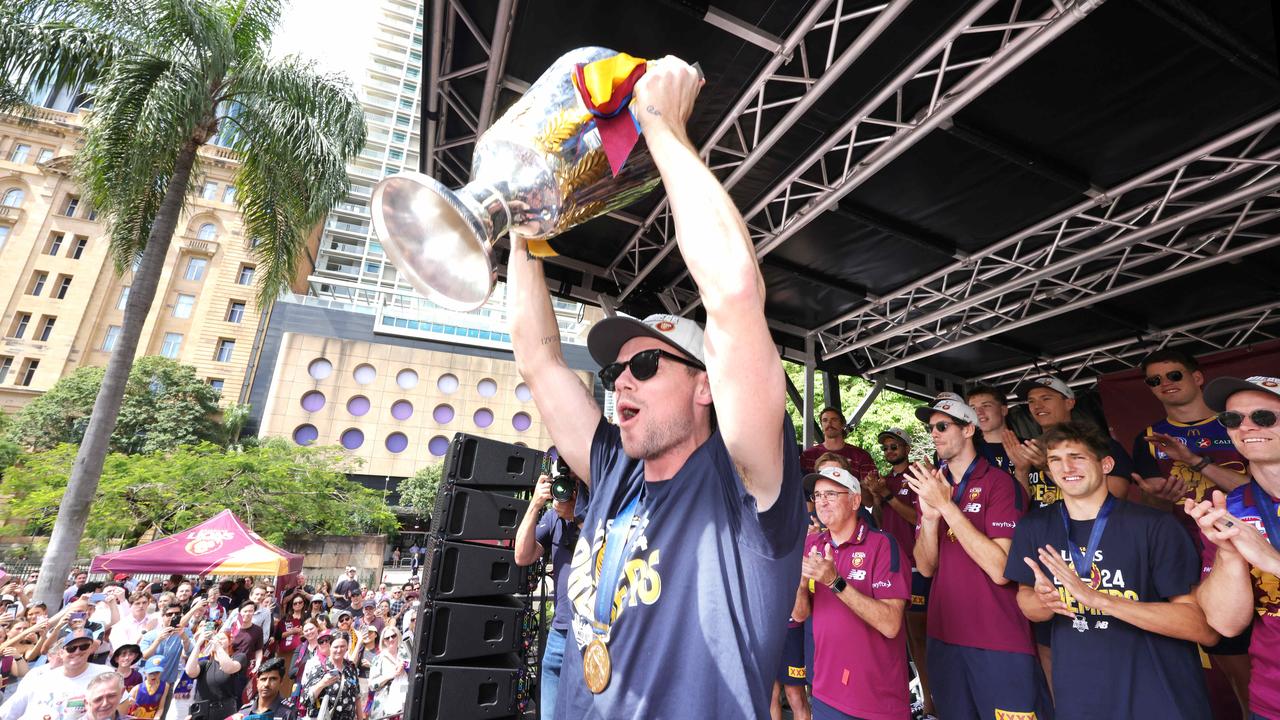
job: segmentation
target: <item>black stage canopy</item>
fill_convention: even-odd
[[[560,53],[593,44],[651,58],[670,54],[699,63],[707,78],[690,133],[745,215],[768,288],[767,314],[785,357],[831,372],[884,378],[889,386],[923,396],[980,379],[1010,387],[1027,374],[1054,368],[1078,383],[1131,365],[1147,352],[1169,342],[1199,353],[1280,336],[1280,83],[1272,4],[1250,0],[1006,0],[778,1],[604,3],[561,0],[429,0],[424,13],[423,171],[456,188],[468,178],[473,141]],[[670,236],[666,204],[660,191],[623,211],[582,225],[566,234],[568,253],[547,266],[554,293],[639,315],[661,310],[699,317],[696,294]]]

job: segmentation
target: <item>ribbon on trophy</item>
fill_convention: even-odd
[[[616,56],[574,66],[573,82],[585,107],[592,115],[613,175],[617,176],[638,140],[641,129],[629,108],[635,85],[647,70],[646,61],[620,52]]]

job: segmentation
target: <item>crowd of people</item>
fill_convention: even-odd
[[[227,579],[170,577],[152,582],[120,574],[97,581],[85,570],[75,571],[58,607],[52,608],[34,598],[37,577],[0,576],[0,720],[105,720],[112,717],[145,720],[296,720],[399,720],[404,711],[419,594],[415,581],[396,586],[361,584],[355,567],[349,567],[336,582],[311,586],[303,575],[287,590],[248,578]]]

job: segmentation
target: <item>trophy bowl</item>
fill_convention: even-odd
[[[572,78],[575,67],[618,55],[615,51],[597,47],[576,48],[557,59],[507,112],[478,138],[473,154],[470,182],[454,191],[427,175],[407,172],[387,177],[375,186],[371,205],[374,228],[389,258],[413,287],[434,303],[451,310],[466,311],[480,307],[492,292],[496,279],[493,248],[506,233],[518,233],[529,240],[534,255],[555,255],[559,249],[553,239],[578,224],[629,205],[657,185],[660,178],[643,142],[637,143],[620,171],[612,173],[594,118],[580,98]]]

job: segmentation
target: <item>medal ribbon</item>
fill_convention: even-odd
[[[614,519],[613,523],[606,536],[603,560],[597,580],[596,592],[595,617],[597,626],[608,627],[611,623],[613,599],[621,574],[624,561],[638,534],[632,535],[632,525],[640,503],[640,493],[628,502]]]
[[[1254,478],[1251,483],[1255,503],[1260,511],[1261,519],[1266,530],[1268,540],[1276,549],[1280,551],[1280,522],[1277,518],[1277,505],[1271,498],[1267,491],[1257,482]]]
[[[1098,513],[1091,530],[1086,550],[1083,556],[1075,542],[1070,539],[1070,518],[1064,502],[1059,505],[1060,511],[1067,537],[1067,544],[1076,574],[1083,580],[1087,582],[1091,579],[1092,560],[1098,549],[1102,535],[1115,504],[1116,498],[1108,493],[1107,497]]]
[[[954,503],[958,504],[963,497],[972,475],[975,470],[978,463],[978,458],[976,457],[962,475],[962,480],[953,493],[952,499]],[[949,466],[943,466],[943,472],[949,481],[953,481]]]

